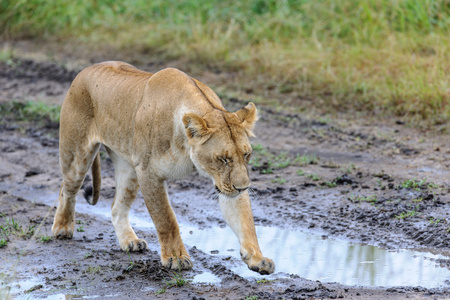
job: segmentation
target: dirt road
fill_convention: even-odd
[[[140,194],[133,207],[132,222],[139,236],[146,239],[150,247],[148,252],[127,254],[120,250],[110,219],[110,207],[114,194],[113,168],[109,158],[102,154],[102,190],[98,206],[92,208],[80,197],[77,203],[77,225],[73,241],[51,240],[51,228],[60,181],[58,158],[58,124],[46,119],[29,121],[19,114],[20,104],[13,112],[4,113],[6,105],[12,101],[44,101],[48,103],[60,103],[75,73],[53,63],[19,60],[11,63],[0,63],[0,104],[3,110],[0,125],[0,223],[3,229],[0,237],[7,244],[0,248],[0,297],[75,299],[85,296],[116,299],[156,298],[167,299],[395,299],[450,298],[450,261],[449,218],[450,138],[434,133],[419,132],[395,120],[364,120],[345,114],[335,118],[279,112],[269,107],[260,106],[261,119],[257,125],[252,162],[252,203],[263,254],[271,251],[281,244],[275,255],[280,257],[276,274],[268,277],[252,275],[239,259],[238,239],[229,238],[219,209],[214,189],[209,180],[196,176],[169,183],[171,202],[181,226],[182,235],[195,266],[191,271],[169,272],[160,267],[156,234]],[[383,268],[377,256],[337,266],[334,262],[339,261],[346,252],[361,245],[371,245],[370,253],[391,253],[406,249],[418,251],[399,264],[390,261]],[[308,267],[301,267],[323,248],[325,244],[332,248],[324,255],[326,276],[303,273]],[[412,273],[399,273],[406,284],[396,284],[393,273],[406,265],[414,264],[419,254],[418,265],[429,264],[431,269],[425,272],[419,267],[422,281],[415,281]],[[368,263],[372,266],[368,281],[360,281],[365,275],[355,275],[345,278],[336,275],[342,269],[359,274],[361,266]],[[244,106],[243,101],[225,96],[222,101],[230,111]],[[303,257],[296,256],[296,249],[305,244],[312,246]],[[336,241],[346,243],[345,253],[340,251]],[[351,260],[358,255],[350,253]]]

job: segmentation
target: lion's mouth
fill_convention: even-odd
[[[239,195],[241,193],[238,190],[230,191],[221,190],[216,184],[215,187],[215,188],[218,193],[224,195],[228,197],[235,197]]]

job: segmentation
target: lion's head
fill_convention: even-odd
[[[249,142],[249,137],[253,136],[252,130],[254,125],[258,118],[257,109],[253,103],[249,103],[247,106],[233,113],[215,109],[208,113],[202,117],[192,113],[188,113],[184,115],[183,120],[191,148],[190,153],[190,157],[200,174],[205,175],[212,178],[217,189],[223,194],[228,197],[236,197],[247,189],[250,184],[248,169],[248,163],[252,152],[252,148]]]

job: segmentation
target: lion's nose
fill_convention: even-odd
[[[248,189],[248,187],[240,188],[239,188],[234,185],[233,184],[233,188],[239,192],[241,192],[239,193],[243,192]]]

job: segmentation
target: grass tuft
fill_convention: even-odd
[[[49,242],[53,240],[53,237],[51,236],[44,235],[40,237],[39,240],[40,241],[43,243],[45,243]]]
[[[8,245],[8,241],[7,240],[3,238],[4,239],[0,239],[0,248],[3,248],[7,246]]]
[[[375,205],[378,200],[379,199],[375,196],[377,195],[366,196],[368,197],[353,195],[352,194],[349,198],[350,201],[354,203],[368,202],[372,204],[373,205]]]
[[[405,219],[411,217],[418,215],[417,214],[416,210],[411,210],[409,211],[401,212],[400,214],[396,216],[396,218],[401,219]]]

